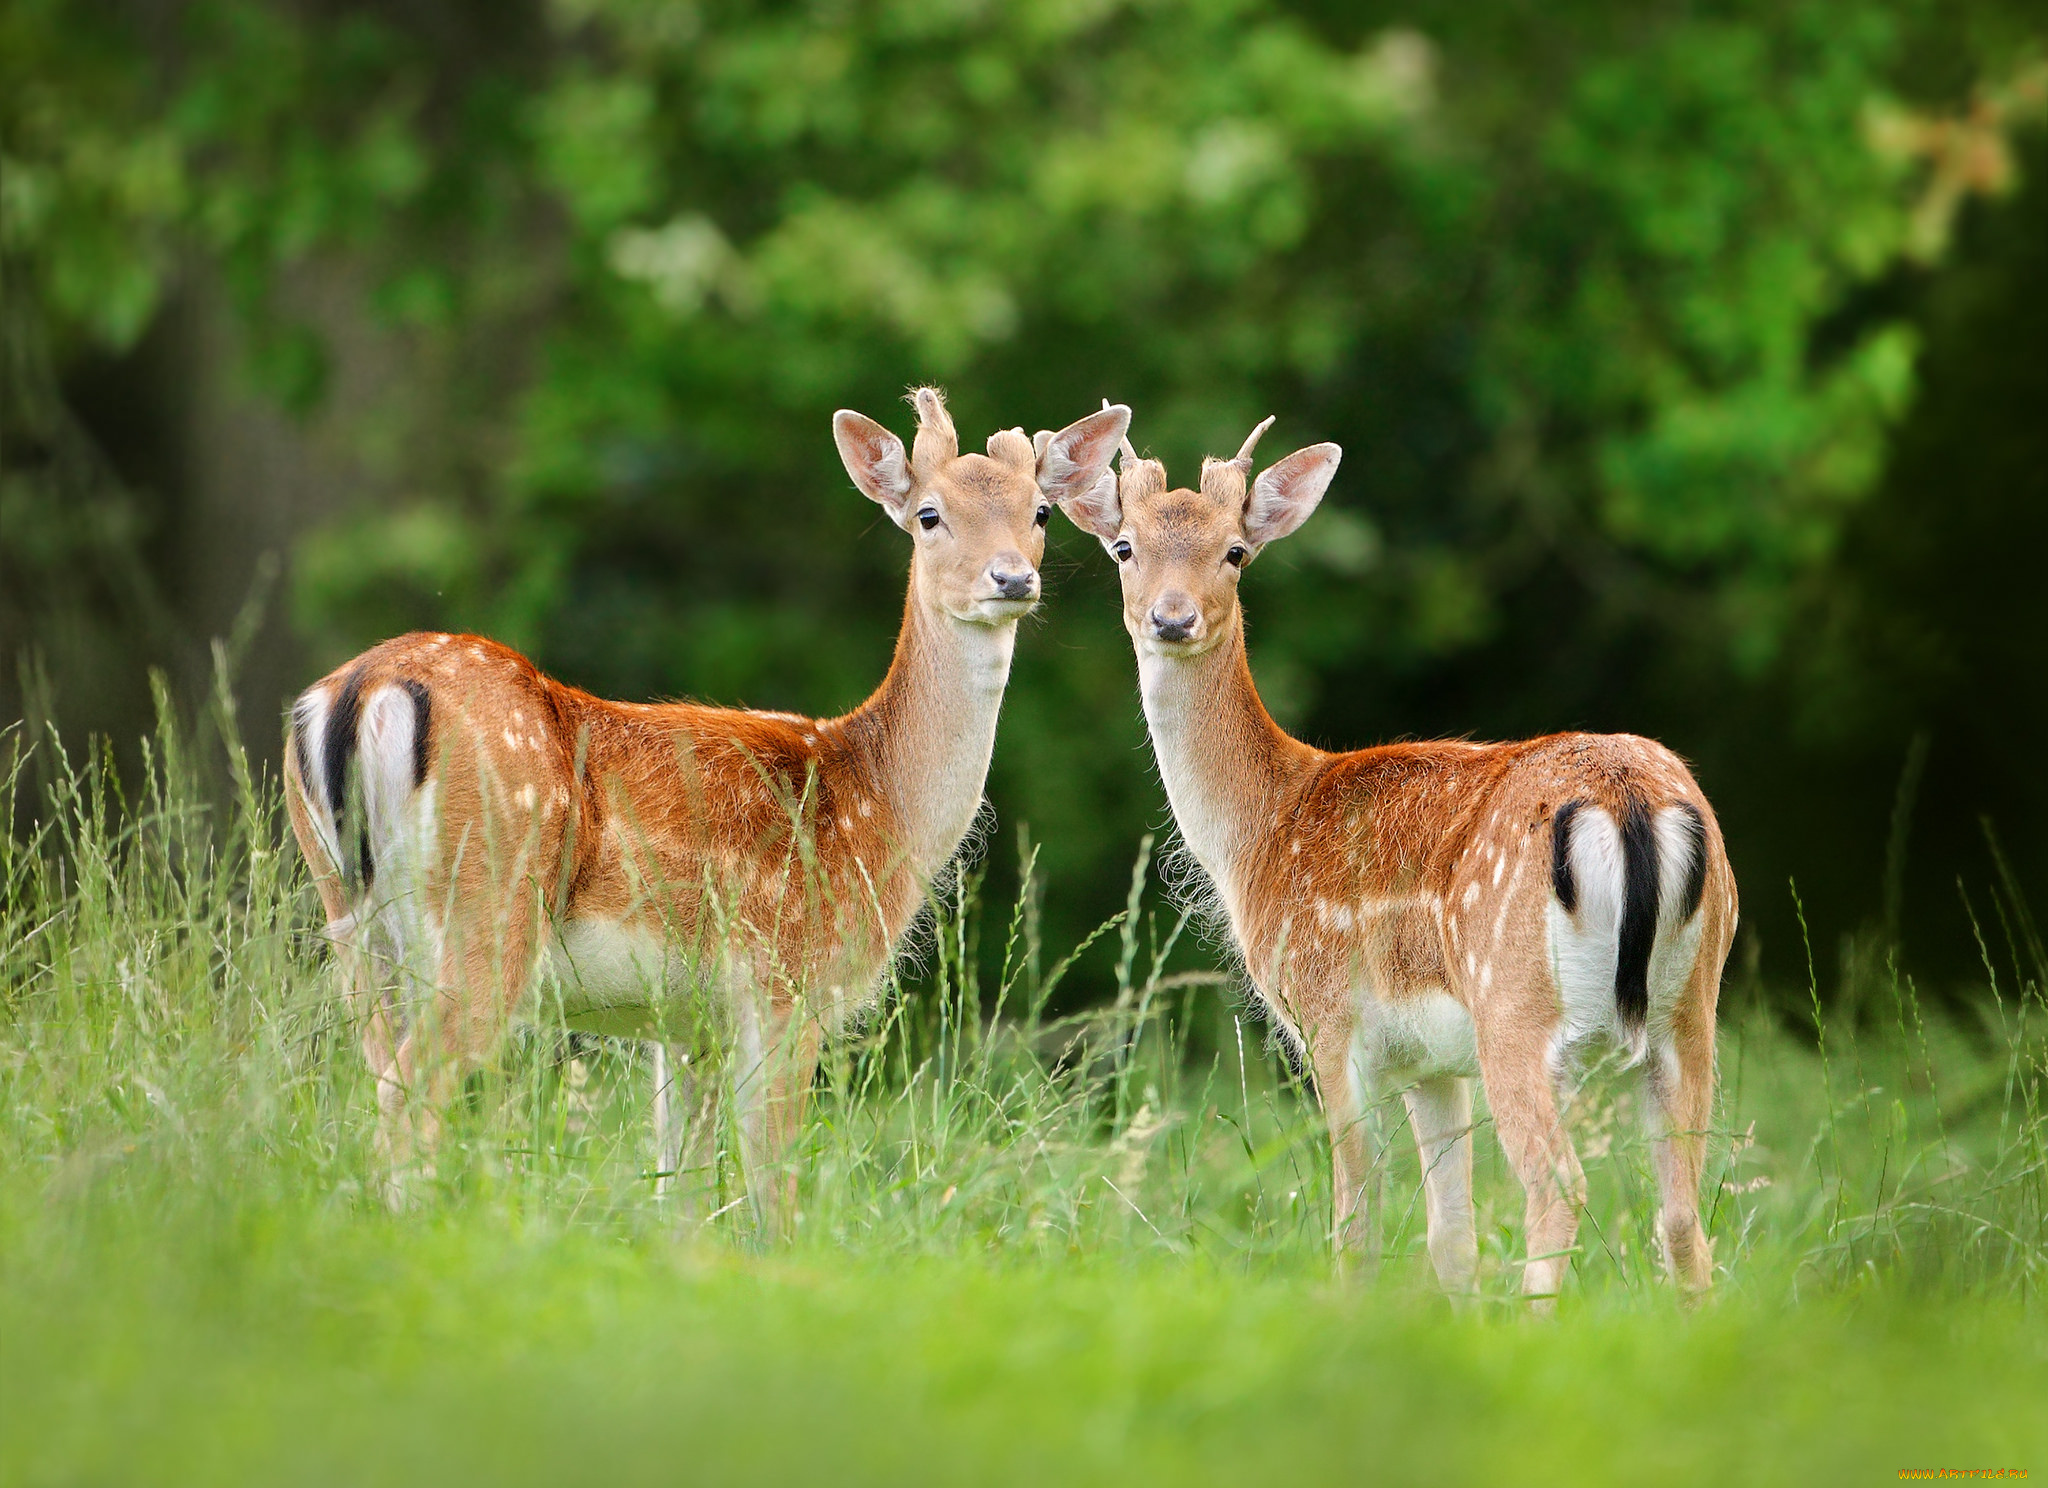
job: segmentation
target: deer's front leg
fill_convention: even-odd
[[[787,1159],[802,1120],[819,1053],[821,1032],[816,1019],[800,1008],[773,1010],[764,994],[742,996],[736,1022],[734,1107],[745,1179],[764,1237],[785,1238],[794,1223],[797,1179]]]
[[[1455,1298],[1472,1292],[1477,1260],[1472,1193],[1472,1151],[1473,1099],[1470,1079],[1456,1076],[1441,1076],[1419,1082],[1404,1097],[1417,1145],[1424,1182],[1429,1253],[1442,1287]]]
[[[652,1108],[656,1157],[656,1196],[665,1197],[674,1191],[687,1169],[693,1167],[704,1124],[698,1109],[698,1083],[690,1046],[657,1039],[645,1041],[651,1067],[653,1090]]]
[[[1366,1112],[1367,1095],[1352,1057],[1349,1029],[1324,1028],[1311,1044],[1318,1093],[1328,1128],[1332,1157],[1333,1239],[1340,1259],[1361,1259],[1370,1271],[1379,1260],[1379,1207],[1381,1166]]]

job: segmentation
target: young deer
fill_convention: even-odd
[[[907,602],[891,668],[871,698],[843,718],[604,700],[549,679],[518,653],[474,636],[413,634],[371,648],[306,691],[293,708],[286,769],[288,806],[362,1018],[362,1048],[378,1083],[381,1142],[399,1184],[410,1164],[431,1165],[441,1114],[464,1072],[487,1062],[514,1014],[532,1008],[544,964],[570,1026],[678,1042],[656,1058],[658,1143],[665,1169],[677,1160],[670,1070],[688,1067],[687,1028],[702,1011],[733,1058],[733,1102],[747,1186],[770,1229],[782,1223],[795,1179],[768,1182],[795,1128],[824,1034],[874,999],[895,947],[978,813],[1019,620],[1036,605],[1048,504],[1087,489],[1106,471],[1130,414],[1111,406],[1033,444],[1017,429],[992,435],[985,454],[963,454],[939,391],[914,392],[919,425],[912,451],[878,423],[848,410],[834,415],[834,437],[849,475],[913,540]]]
[[[1248,667],[1238,589],[1242,567],[1309,517],[1334,476],[1342,452],[1332,443],[1297,450],[1250,482],[1252,452],[1270,417],[1230,461],[1205,460],[1199,490],[1168,490],[1164,467],[1123,447],[1121,470],[1060,503],[1077,525],[1100,539],[1120,566],[1124,622],[1135,643],[1144,713],[1179,832],[1218,892],[1253,985],[1291,1046],[1310,1061],[1331,1134],[1337,1242],[1370,1251],[1377,1243],[1377,1154],[1369,1150],[1364,1108],[1374,1092],[1401,1087],[1423,1163],[1430,1256],[1447,1290],[1468,1291],[1477,1265],[1471,1194],[1472,1074],[1482,1077],[1499,1139],[1528,1197],[1525,1294],[1554,1296],[1574,1243],[1584,1179],[1558,1105],[1579,1052],[1604,1034],[1644,1062],[1655,1114],[1661,1231],[1669,1270],[1688,1293],[1708,1287],[1712,1265],[1696,1197],[1713,1097],[1715,1012],[1720,976],[1736,923],[1736,888],[1712,811],[1683,762],[1656,742],[1627,735],[1562,734],[1511,744],[1415,743],[1330,754],[1290,738],[1265,711]]]

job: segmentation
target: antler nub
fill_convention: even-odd
[[[1275,421],[1276,416],[1268,415],[1248,435],[1233,462],[1249,477],[1254,449],[1264,434]]]

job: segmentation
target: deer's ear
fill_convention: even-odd
[[[1124,405],[1110,405],[1079,420],[1047,438],[1043,436],[1033,442],[1038,455],[1037,478],[1040,489],[1049,498],[1062,505],[1091,491],[1105,472],[1130,424],[1131,410]]]
[[[1121,529],[1122,521],[1116,474],[1106,468],[1092,487],[1077,495],[1064,498],[1059,501],[1060,508],[1077,526],[1106,543],[1112,541]]]
[[[1333,443],[1322,443],[1301,449],[1283,458],[1258,476],[1245,503],[1244,524],[1246,538],[1255,545],[1262,545],[1292,533],[1309,517],[1327,491],[1341,460],[1341,448]]]
[[[845,468],[858,489],[881,505],[898,526],[908,525],[908,500],[912,487],[909,462],[902,440],[875,421],[852,410],[839,410],[833,417],[834,439]]]

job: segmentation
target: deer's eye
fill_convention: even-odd
[[[1114,556],[1119,563],[1127,562],[1131,559],[1133,552],[1132,546],[1127,540],[1119,538],[1113,545],[1112,550]]]
[[[1249,555],[1247,548],[1241,544],[1235,544],[1226,552],[1225,561],[1235,568],[1241,568],[1248,559]]]
[[[1042,504],[1037,507],[1034,520],[1037,526],[1044,527],[1048,524],[1051,511],[1050,505]]]
[[[919,510],[916,518],[923,529],[928,531],[933,529],[939,524],[940,515],[935,507],[927,506]]]

